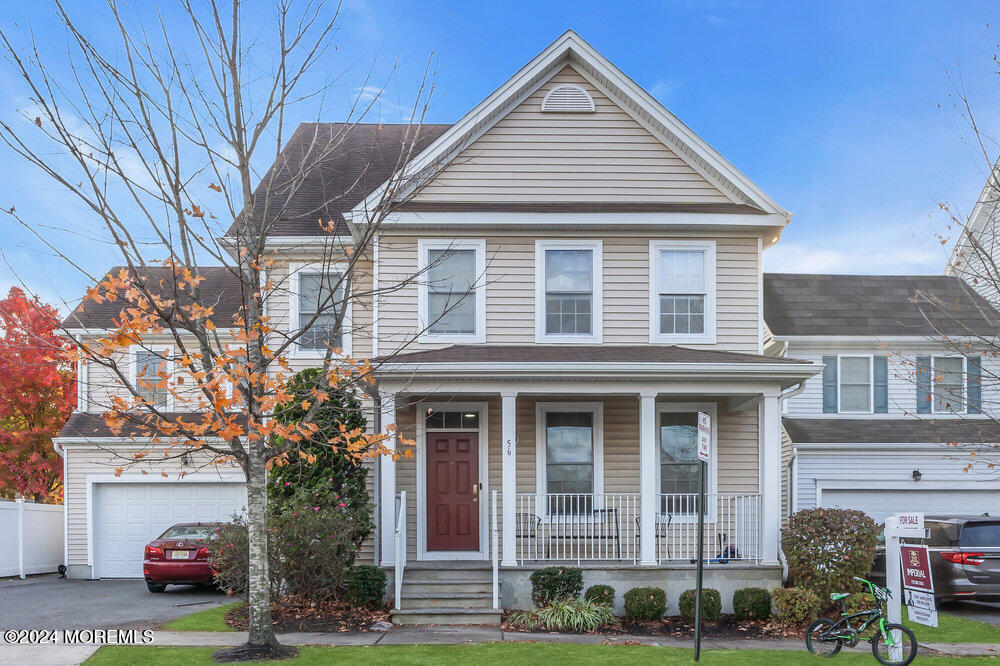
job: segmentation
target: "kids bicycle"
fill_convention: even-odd
[[[840,602],[843,615],[838,622],[822,617],[811,624],[805,635],[806,647],[811,653],[826,657],[833,657],[845,646],[854,647],[861,640],[863,632],[874,626],[875,630],[869,641],[875,658],[882,664],[894,666],[906,666],[916,657],[917,643],[913,632],[900,624],[890,623],[886,620],[885,610],[890,594],[888,590],[859,577],[853,579],[861,582],[876,599],[877,608],[853,614],[847,612],[845,600],[851,593],[831,593],[831,601]],[[851,621],[860,623],[856,627]]]

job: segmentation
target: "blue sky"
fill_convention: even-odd
[[[452,123],[569,27],[580,34],[796,216],[779,244],[765,254],[766,270],[850,273],[940,273],[949,252],[934,234],[949,234],[938,204],[947,201],[963,212],[970,210],[985,178],[987,163],[975,150],[968,124],[954,105],[949,77],[960,76],[972,100],[978,123],[990,138],[1000,124],[1000,78],[991,59],[999,35],[987,25],[1000,16],[995,2],[756,2],[747,0],[632,2],[454,2],[347,0],[338,45],[327,66],[345,100],[359,89],[374,57],[376,79],[387,81],[386,103],[377,113],[385,120],[396,120],[394,102],[409,102],[431,50],[434,54],[436,89],[427,121]],[[79,299],[80,281],[24,230],[2,217],[0,227],[5,265],[0,265],[0,290],[21,280],[51,301]],[[13,206],[40,224],[70,225],[84,233],[93,222],[42,177],[25,169],[7,152],[0,149],[0,207]],[[56,59],[65,43],[43,3],[4,4],[0,17],[5,29],[31,24],[44,38],[42,51]],[[95,272],[116,261],[113,251],[82,236],[72,242],[78,260]],[[8,114],[23,101],[23,94],[8,72],[0,70],[0,113]],[[101,0],[76,0],[69,5],[84,10]],[[83,22],[98,30],[102,25],[86,11]],[[169,19],[175,5],[164,0],[160,8]],[[325,119],[339,120],[336,102]],[[296,121],[315,118],[305,107]],[[399,56],[401,66],[390,76],[390,64]]]

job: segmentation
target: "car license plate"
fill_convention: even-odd
[[[189,559],[189,551],[185,550],[173,550],[172,553],[172,559]]]

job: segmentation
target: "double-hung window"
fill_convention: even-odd
[[[536,454],[539,491],[549,494],[548,511],[556,513],[585,512],[594,508],[594,495],[603,492],[602,408],[599,404],[552,403],[537,403],[538,447]]]
[[[420,278],[418,296],[420,335],[425,339],[440,342],[485,342],[485,240],[435,240],[421,239],[418,244]]]
[[[659,439],[658,458],[659,485],[661,494],[660,511],[675,517],[697,515],[697,498],[699,479],[699,461],[697,455],[698,412],[703,411],[709,414],[714,425],[716,410],[713,404],[678,404],[674,405],[661,405],[658,410]],[[710,468],[706,477],[706,491],[711,494],[715,476]],[[716,458],[714,451],[710,458],[713,465]],[[712,502],[707,506],[711,514]]]
[[[961,413],[965,411],[965,388],[966,382],[965,357],[933,357],[933,411],[937,413]]]
[[[170,407],[173,401],[166,384],[169,380],[171,369],[170,352],[166,349],[153,349],[137,346],[132,348],[133,374],[134,388],[137,395],[154,407],[164,409]]]
[[[293,269],[291,278],[292,296],[292,330],[301,333],[296,340],[297,354],[323,356],[329,348],[341,349],[344,354],[350,353],[350,301],[345,296],[344,268],[336,266],[303,265]]]
[[[840,412],[869,413],[873,411],[872,402],[873,389],[872,356],[840,356],[839,361],[839,398]]]
[[[557,241],[536,241],[536,342],[600,342],[602,338],[602,275],[602,241],[567,242]]]
[[[663,342],[714,343],[716,338],[715,325],[716,296],[715,291],[715,243],[698,241],[650,241],[650,342]]]

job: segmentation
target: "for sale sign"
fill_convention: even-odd
[[[907,589],[930,593],[934,592],[928,549],[926,545],[900,545],[901,568],[903,587]]]
[[[711,420],[709,415],[699,411],[698,417],[697,453],[700,460],[706,463],[710,461],[711,447]]]

